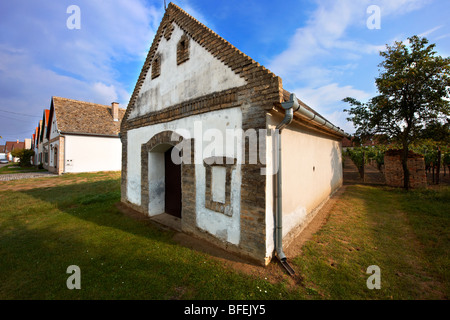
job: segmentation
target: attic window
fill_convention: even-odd
[[[174,30],[174,27],[172,23],[169,23],[164,32],[164,36],[167,41],[170,40],[172,34]]]
[[[154,58],[152,64],[151,69],[151,78],[154,79],[158,77],[160,75],[161,71],[161,57],[158,53]]]
[[[184,33],[177,45],[177,65],[179,65],[188,60],[189,60],[189,39],[187,35],[185,34]]]

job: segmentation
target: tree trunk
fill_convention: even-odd
[[[436,183],[435,182],[435,166],[433,162],[432,167],[432,184]]]
[[[436,184],[439,184],[440,180],[440,172],[441,156],[441,151],[439,147],[438,147],[437,164],[436,180]]]
[[[362,168],[361,167],[362,171],[362,175],[363,183],[365,183],[365,151],[363,151],[363,155]]]
[[[407,144],[403,144],[403,153],[401,158],[402,162],[403,171],[404,177],[404,188],[407,190],[409,190],[409,181],[410,175],[409,170],[407,164],[409,149]]]

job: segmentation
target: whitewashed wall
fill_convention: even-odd
[[[242,114],[240,108],[233,108],[200,114],[166,123],[158,124],[128,131],[127,136],[127,200],[136,205],[141,205],[141,145],[148,142],[156,133],[169,130],[175,131],[185,138],[194,138],[205,131],[210,129],[211,137],[206,137],[204,142],[200,139],[195,139],[196,177],[196,210],[198,227],[223,240],[235,244],[239,244],[240,232],[240,199],[241,169],[239,164],[232,173],[231,204],[233,213],[231,217],[205,208],[205,169],[203,165],[203,159],[210,156],[203,154],[211,150],[211,145],[214,140],[214,132],[225,138],[227,129],[242,129]],[[151,80],[151,69],[147,74],[134,108],[130,113],[130,119],[213,93],[245,85],[246,81],[193,40],[189,39],[189,59],[177,66],[177,45],[184,33],[174,22],[174,30],[169,41],[162,37],[160,41],[156,52],[161,58],[160,76]],[[161,155],[149,154],[149,215],[160,214],[164,207],[164,198],[160,195],[156,195],[156,191],[161,189],[162,171],[153,168],[161,168]],[[220,149],[214,156],[241,157],[233,150],[226,150],[227,141],[219,141]]]
[[[241,149],[241,142],[232,150],[226,146],[231,141],[231,137],[227,138],[227,130],[242,129],[242,113],[239,107],[224,110],[214,111],[169,122],[131,130],[127,134],[127,200],[136,205],[141,205],[141,145],[146,143],[155,135],[161,132],[170,130],[178,133],[185,138],[195,138],[196,186],[196,211],[198,227],[221,239],[234,244],[238,244],[240,237],[240,202],[241,166],[237,165],[232,174],[231,189],[231,204],[233,213],[231,217],[205,208],[205,168],[203,164],[203,159],[209,157],[208,150],[223,151],[214,155],[236,158],[239,164],[242,156]],[[152,189],[157,188],[154,184],[159,184],[161,179],[154,179],[149,181],[149,214],[159,214],[164,207],[160,197],[156,204],[152,201]],[[149,156],[148,168],[158,167],[158,155]],[[221,142],[213,137],[215,133],[225,138]],[[205,141],[196,137],[203,137],[204,133]],[[153,170],[148,169],[151,176]],[[162,161],[159,156],[159,165]],[[151,208],[154,203],[156,207]],[[208,137],[208,133],[213,134]]]
[[[67,173],[89,172],[102,171],[121,171],[121,160],[122,146],[119,138],[97,137],[87,136],[65,135],[65,158],[64,162],[65,168],[64,172]]]
[[[177,45],[184,32],[174,23],[175,28],[169,41],[162,37],[159,44],[157,51],[161,56],[161,73],[159,77],[151,80],[151,70],[147,73],[147,77],[143,84],[137,99],[136,106],[130,114],[130,119],[154,111],[160,110],[170,106],[215,92],[221,91],[236,87],[245,85],[246,81],[236,74],[197,43],[191,39],[189,43],[189,60],[177,66]]]
[[[52,119],[49,119],[49,124],[51,124],[51,128],[50,132],[49,141],[58,136],[60,134],[57,131],[58,127],[56,119],[56,114],[54,111],[53,114]]]
[[[294,233],[305,226],[314,217],[310,214],[325,201],[336,190],[341,186],[343,181],[342,158],[342,148],[340,142],[292,123],[281,132],[282,150],[282,186],[283,228],[283,239],[288,238]],[[267,185],[266,192],[266,234],[274,234],[273,188],[273,176],[267,176],[266,181]],[[281,122],[283,118],[267,115],[268,127],[273,129]],[[274,249],[274,237],[267,237],[266,242],[267,254],[271,255]],[[273,158],[271,139],[267,139],[267,162]]]

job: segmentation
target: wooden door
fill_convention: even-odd
[[[57,148],[55,146],[54,151],[54,168],[58,169],[57,168],[57,165],[59,161],[58,156]]]
[[[181,218],[181,164],[179,165],[174,164],[171,158],[171,154],[174,146],[165,152],[165,211],[166,213],[176,217]]]

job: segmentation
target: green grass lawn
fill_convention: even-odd
[[[268,281],[265,276],[244,274],[203,253],[179,245],[173,239],[174,232],[161,230],[152,224],[138,221],[122,214],[114,205],[120,200],[120,180],[117,174],[92,174],[68,175],[51,178],[55,186],[48,186],[49,178],[15,181],[13,190],[0,191],[0,299],[417,299],[448,299],[450,189],[405,192],[401,190],[358,185],[348,186],[343,196],[336,204],[323,228],[306,243],[300,256],[290,260],[297,273],[296,282],[286,275],[275,281]],[[70,290],[66,288],[67,268],[72,264],[81,268],[81,290]],[[368,290],[366,268],[371,265],[378,265],[381,270],[381,290]],[[7,182],[0,182],[0,190],[7,186]]]

